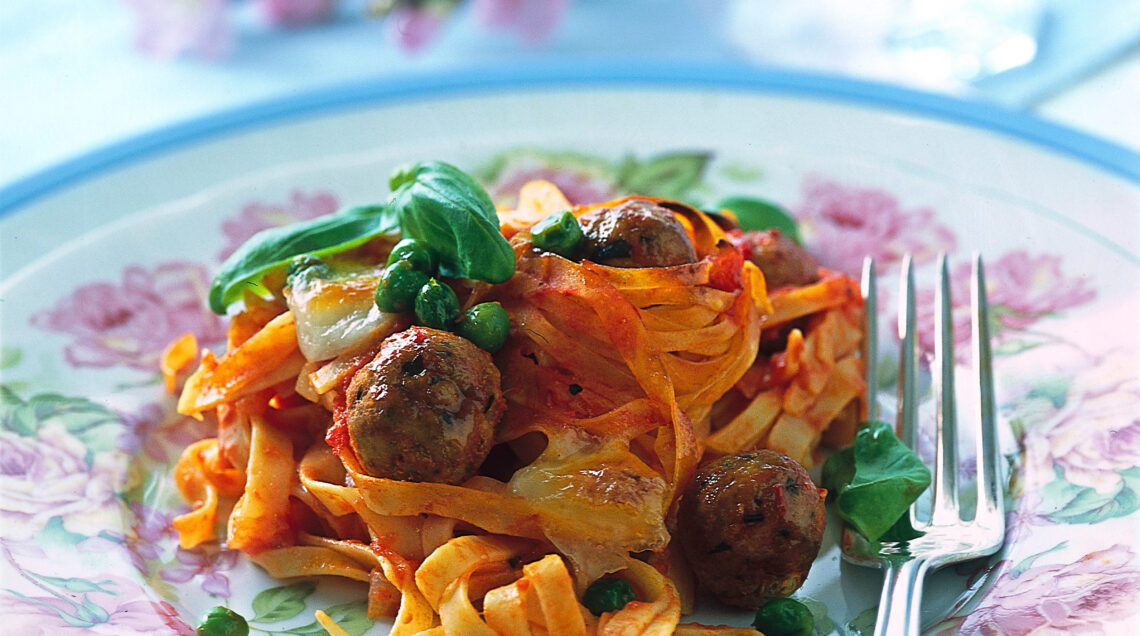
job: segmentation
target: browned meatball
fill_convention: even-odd
[[[496,425],[505,408],[500,385],[500,375],[489,354],[469,341],[451,333],[423,327],[414,327],[386,338],[374,359],[356,373],[347,390],[347,427],[351,445],[365,471],[372,476],[403,480],[459,483],[473,475],[486,457],[492,445]]]
[[[695,262],[697,258],[696,250],[685,228],[673,213],[651,201],[640,199],[625,199],[612,208],[599,208],[582,215],[579,220],[584,235],[583,258],[605,265],[616,267],[665,267]]]
[[[788,596],[801,586],[820,548],[826,522],[826,511],[820,493],[802,466],[787,456],[770,450],[759,450],[721,458],[700,470],[683,495],[678,516],[679,537],[688,560],[701,586],[725,603],[752,609],[773,598]]]
[[[818,265],[806,250],[776,229],[748,232],[738,237],[737,241],[747,258],[753,262],[764,274],[768,290],[786,286],[801,286],[819,281]]]

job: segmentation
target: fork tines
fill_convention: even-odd
[[[988,308],[982,260],[974,254],[971,284],[971,318],[973,362],[979,404],[977,414],[970,413],[971,422],[976,424],[977,507],[971,520],[961,515],[958,476],[958,457],[954,343],[950,274],[945,255],[939,256],[935,308],[935,348],[931,376],[936,413],[937,445],[933,483],[933,511],[928,522],[917,522],[914,504],[910,509],[910,519],[915,528],[922,531],[921,536],[905,541],[870,542],[848,541],[850,530],[844,532],[843,559],[856,564],[880,567],[886,571],[874,632],[876,636],[918,633],[923,578],[928,570],[951,563],[993,554],[1003,545],[1005,528],[1001,458],[997,437]],[[902,264],[898,321],[900,341],[898,435],[912,449],[916,449],[919,393],[919,349],[916,335],[915,278],[913,259],[907,254]],[[864,353],[867,370],[869,415],[879,417],[875,397],[878,367],[876,331],[877,299],[874,261],[868,258],[862,275],[866,315]]]
[[[933,503],[929,524],[920,524],[911,509],[911,521],[916,525],[958,525],[961,520],[958,477],[959,463],[957,436],[958,416],[956,402],[953,309],[950,272],[946,255],[940,254],[937,261],[938,279],[935,292],[934,350],[931,370],[932,392],[934,397],[937,447],[932,485]],[[981,257],[974,253],[970,280],[971,300],[972,363],[978,398],[976,439],[977,504],[973,525],[985,528],[999,546],[1004,532],[1004,509],[1000,451],[998,446],[990,337],[989,309],[986,297],[984,269]],[[898,326],[900,346],[897,423],[896,429],[900,439],[913,450],[917,447],[920,354],[917,336],[915,268],[913,258],[908,253],[903,260],[900,276]],[[868,392],[868,417],[875,420],[880,414],[872,394],[878,385],[878,345],[875,324],[878,300],[874,259],[868,258],[864,263],[862,282],[867,324],[864,347]]]

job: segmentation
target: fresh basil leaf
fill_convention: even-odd
[[[893,527],[931,482],[931,473],[919,457],[896,437],[891,426],[882,422],[872,422],[857,433],[853,447],[855,471],[850,483],[839,492],[837,502],[839,515],[869,540],[876,541]]]
[[[831,455],[826,459],[821,471],[821,484],[828,492],[828,500],[834,500],[842,490],[848,486],[854,478],[855,473],[854,452],[853,446],[849,446]]]
[[[398,228],[396,215],[384,205],[354,207],[304,222],[263,230],[252,237],[226,260],[213,280],[209,295],[209,306],[215,313],[224,314],[228,306],[241,298],[245,289],[259,286],[259,281],[269,272],[286,266],[293,257],[309,254],[319,257],[328,256],[357,247],[377,236],[396,232]]]
[[[716,210],[727,209],[732,211],[736,215],[741,228],[747,231],[761,231],[775,228],[801,246],[802,240],[796,220],[782,208],[774,203],[766,200],[750,197],[734,196],[723,199],[717,203]]]
[[[686,192],[698,184],[711,157],[708,153],[670,153],[657,156],[642,162],[628,156],[619,166],[617,178],[620,189],[637,194],[673,199],[681,198]]]
[[[879,537],[879,542],[901,542],[910,541],[924,535],[925,533],[914,528],[911,523],[909,514],[904,513],[884,534]]]
[[[392,192],[388,206],[397,214],[403,237],[425,241],[439,257],[441,274],[449,277],[474,279],[494,283],[506,282],[513,274],[515,266],[514,252],[500,231],[497,211],[487,192],[471,177],[452,165],[437,160],[408,165],[396,171],[390,180]]]

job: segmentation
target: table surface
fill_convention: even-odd
[[[253,16],[247,2],[234,17],[235,39],[228,55],[211,61],[187,55],[166,59],[143,55],[136,46],[136,19],[122,0],[6,0],[0,4],[0,176],[0,190],[75,157],[166,127],[257,103],[358,83],[468,69],[475,71],[515,63],[542,64],[578,60],[629,64],[644,61],[804,67],[803,56],[772,54],[740,35],[740,22],[749,20],[743,1],[683,0],[666,5],[652,0],[629,0],[620,4],[585,0],[574,1],[550,36],[537,45],[502,32],[480,28],[470,10],[458,9],[431,44],[413,55],[386,39],[385,22],[360,18],[361,8],[350,2],[331,19],[306,28],[270,28]],[[914,77],[841,56],[808,60],[809,70],[893,82],[982,101],[989,101],[1102,138],[1132,151],[1140,151],[1140,17],[1140,3],[1128,3],[1113,21],[1116,30],[1098,50],[1052,53],[1022,81],[965,86],[947,84],[924,85]]]

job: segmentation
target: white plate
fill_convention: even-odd
[[[647,176],[663,154],[695,153],[654,183],[699,203],[727,194],[753,194],[780,202],[800,218],[810,247],[825,265],[853,271],[865,251],[890,274],[902,253],[948,250],[959,265],[975,250],[986,256],[996,323],[999,402],[1014,465],[1008,546],[994,559],[940,572],[928,584],[925,624],[931,631],[1095,630],[1127,634],[1140,606],[1140,255],[1140,158],[1118,147],[1040,122],[975,105],[890,88],[817,77],[720,69],[594,69],[444,76],[353,88],[223,115],[124,143],[0,190],[3,424],[0,463],[2,578],[0,597],[6,627],[26,633],[62,633],[67,628],[105,634],[188,632],[206,607],[225,603],[250,618],[255,629],[278,633],[312,624],[312,611],[355,600],[339,615],[362,629],[363,590],[347,584],[272,581],[229,550],[178,551],[168,520],[183,504],[171,487],[170,468],[181,447],[203,432],[174,412],[153,365],[170,338],[192,328],[204,342],[218,344],[224,324],[203,305],[210,272],[235,245],[261,227],[386,197],[386,176],[399,163],[430,158],[450,161],[487,178],[494,189],[528,174],[549,175],[585,197],[621,191],[617,165],[627,157]],[[872,623],[880,575],[840,564],[832,530],[800,597],[818,601],[821,631],[860,632]],[[749,616],[709,606],[701,616],[746,626]]]

